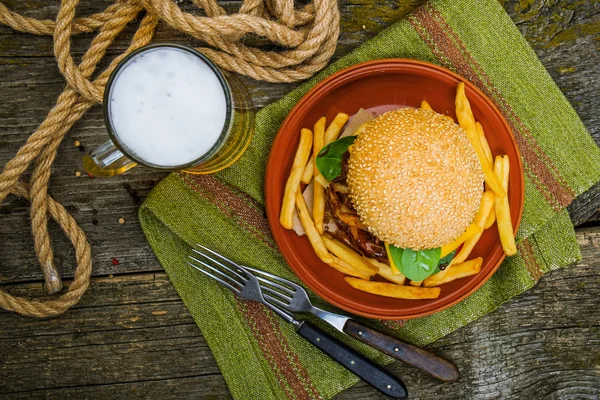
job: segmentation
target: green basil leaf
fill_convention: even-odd
[[[440,272],[440,267],[444,267],[448,265],[452,260],[456,254],[457,250],[455,250],[449,254],[439,260],[434,270],[424,278],[420,279],[415,279],[418,278],[418,274],[412,272],[411,268],[415,269],[417,263],[411,262],[405,267],[403,263],[403,256],[406,249],[399,248],[389,244],[389,250],[395,265],[399,268],[400,272],[404,275],[409,279],[418,281],[424,279],[429,276],[434,274]],[[415,259],[418,257],[414,254],[411,255]],[[411,250],[409,250],[413,253],[418,253]],[[440,251],[441,254],[441,248]]]
[[[391,256],[394,262],[394,263],[401,273],[402,271],[402,257],[404,250],[404,249],[389,244],[388,247]]]
[[[416,251],[409,249],[403,249],[401,261],[401,265],[396,264],[400,268],[400,272],[412,281],[421,281],[433,274],[438,270],[439,272],[438,266],[440,259],[441,248],[434,248],[436,249],[431,249]],[[396,262],[395,257],[393,262]],[[392,249],[394,246],[390,246]]]
[[[329,182],[341,175],[341,165],[343,156],[356,138],[356,136],[347,136],[345,137],[334,141],[322,148],[322,149],[317,156],[316,160],[316,164],[319,171]]]
[[[454,251],[448,254],[442,258],[439,261],[436,273],[440,271],[443,266],[444,268],[451,262],[455,255],[457,251],[458,250],[454,250]]]
[[[450,253],[441,259],[440,260],[432,275],[437,273],[441,271],[442,267],[447,267],[454,257],[457,251],[455,249],[454,251]]]

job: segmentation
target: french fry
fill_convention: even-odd
[[[432,107],[429,104],[426,100],[423,100],[421,104],[420,108],[423,109],[431,111],[433,111]]]
[[[476,152],[483,170],[485,182],[489,185],[490,189],[500,197],[506,194],[494,172],[492,164],[488,160],[482,147],[480,138],[476,126],[475,121],[470,104],[466,96],[464,83],[460,82],[458,85],[455,102],[457,118],[460,125],[466,133],[468,138]]]
[[[395,298],[406,299],[434,299],[439,297],[441,289],[437,287],[429,288],[406,286],[389,283],[372,281],[368,281],[351,277],[345,277],[346,282],[356,289],[366,292],[378,295]]]
[[[443,278],[446,275],[453,265],[463,263],[467,258],[483,234],[483,226],[494,204],[495,195],[490,191],[485,191],[481,200],[480,207],[476,215],[473,223],[480,227],[481,232],[475,234],[465,241],[462,248],[445,269],[436,274],[438,280]]]
[[[294,198],[300,186],[301,176],[309,157],[313,139],[313,133],[308,129],[302,129],[301,131],[299,144],[287,182],[284,191],[284,195],[279,219],[282,226],[286,229],[293,229],[293,224]]]
[[[312,214],[315,227],[321,236],[325,230],[323,225],[325,205],[324,186],[316,181],[315,180],[314,189],[314,198]],[[326,117],[322,116],[314,126],[314,139],[313,154],[318,155],[324,144],[324,136],[326,121]],[[316,165],[316,156],[313,157],[314,163],[313,170],[313,174],[315,178],[319,175],[319,171]]]
[[[493,165],[493,156],[487,140],[482,126],[480,122],[476,122],[476,127],[479,137],[482,148],[484,152],[485,156],[489,163]]]
[[[410,281],[409,284],[410,285],[414,287],[420,287],[423,282],[423,280],[419,281]]]
[[[327,117],[323,116],[315,123],[313,131],[314,133],[313,139],[314,141],[313,148],[313,155],[318,155],[324,145],[324,135],[326,123],[326,118]],[[316,176],[318,172],[316,165],[316,157],[313,157],[314,169],[314,176]]]
[[[491,210],[491,211],[484,225],[484,230],[489,228],[493,225],[496,220],[495,207]]]
[[[480,227],[482,231],[486,220],[494,205],[495,195],[492,191],[485,191],[480,204],[480,208],[475,216],[474,223]],[[474,235],[470,238],[466,240],[461,250],[452,261],[451,264],[458,264],[464,262],[476,244],[482,236],[483,232]]]
[[[468,239],[478,233],[482,233],[482,229],[478,224],[472,223],[463,234],[450,243],[446,245],[442,246],[441,251],[440,258],[442,258],[449,254],[456,249],[463,243]]]
[[[308,209],[300,190],[296,190],[295,199],[296,207],[300,221],[317,256],[325,263],[329,264],[335,261],[326,248],[321,236],[317,231],[312,220],[311,220]]]
[[[478,122],[476,122],[476,127],[478,132],[482,147],[486,156],[490,164],[493,165],[494,163],[493,156],[484,132],[482,125]],[[492,226],[495,221],[495,211],[493,208],[484,225],[484,229],[487,229]],[[489,185],[487,183],[485,188],[489,189]]]
[[[405,276],[398,272],[397,274],[393,273],[391,267],[386,264],[379,262],[378,260],[364,257],[365,260],[378,268],[378,275],[382,276],[385,279],[392,282],[400,285],[404,284],[406,280]]]
[[[317,182],[324,188],[328,187],[330,183],[323,175],[319,173],[315,178],[315,182]]]
[[[313,158],[315,154],[311,155],[304,169],[303,173],[301,177],[301,182],[308,185],[312,180],[313,178],[314,171],[314,167],[315,163]]]
[[[327,128],[324,135],[324,146],[332,142],[337,139],[340,134],[342,129],[346,124],[349,118],[348,114],[342,113],[338,113],[330,124]]]
[[[323,140],[323,146],[325,146],[337,139],[342,129],[350,117],[343,113],[338,113],[325,132]],[[314,158],[316,153],[314,151],[304,171],[302,178],[302,182],[306,184],[310,183],[314,175],[316,181],[320,183],[322,187],[327,187],[329,183],[316,167],[316,162]],[[323,117],[316,123],[319,124],[326,117]]]
[[[348,275],[366,280],[370,280],[375,274],[372,272],[367,271],[355,268],[351,265],[345,261],[337,257],[332,256],[334,261],[328,264],[333,268],[346,275]]]
[[[302,193],[304,199],[308,210],[312,209],[313,196],[313,192],[314,184],[312,183],[307,185]],[[306,233],[298,216],[297,210],[295,208],[293,218],[293,229],[295,233],[299,236],[304,236]]]
[[[348,263],[354,268],[370,272],[373,274],[377,273],[378,269],[377,267],[372,265],[364,260],[363,257],[347,246],[341,242],[337,240],[330,238],[326,236],[323,236],[323,241],[326,247],[332,254]]]
[[[510,256],[517,253],[511,218],[508,196],[507,195],[495,198],[495,208],[498,231],[503,249],[506,255]],[[494,168],[496,173],[500,179],[505,191],[508,191],[508,184],[510,167],[508,155],[496,156]]]
[[[454,280],[474,275],[480,272],[483,261],[483,258],[479,257],[478,258],[454,265],[450,269],[443,277],[439,277],[439,273],[426,278],[423,283],[423,287],[435,287]]]

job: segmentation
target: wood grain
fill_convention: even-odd
[[[155,183],[164,177],[163,173],[137,168],[124,176],[106,180],[75,177],[75,172],[81,169],[81,151],[71,144],[78,139],[88,152],[106,140],[100,107],[95,107],[74,127],[61,147],[51,182],[51,194],[68,207],[89,237],[93,245],[95,275],[125,272],[144,272],[155,261],[136,221],[137,207]],[[552,39],[543,27],[549,25],[548,32],[555,32],[560,21],[561,10],[575,7],[571,2],[561,2],[532,14],[535,6],[514,11],[519,2],[506,2],[505,6],[533,46],[551,74],[574,106],[593,135],[600,142],[600,118],[596,112],[600,87],[600,63],[596,62],[599,35],[589,28],[600,21],[597,3],[579,2],[573,12],[577,17],[561,23],[572,31],[583,31],[578,36],[558,35]],[[14,155],[25,139],[43,119],[64,86],[53,58],[50,39],[14,33],[7,27],[0,26],[0,164],[4,164]],[[0,227],[0,242],[7,245],[0,247],[0,264],[5,267],[0,273],[0,282],[29,281],[40,279],[41,275],[32,251],[32,241],[29,229],[27,202],[15,200],[10,204],[0,205],[0,214],[6,214]],[[344,54],[385,26],[404,15],[422,1],[408,1],[397,7],[393,1],[353,0],[342,4],[343,30],[336,56]],[[576,201],[569,209],[576,224],[597,220],[600,201],[600,187],[596,187]],[[257,106],[262,106],[286,93],[293,85],[276,85],[244,79]],[[53,237],[59,237],[54,246],[62,276],[72,276],[74,261],[69,243],[60,237],[59,227],[53,226]],[[57,10],[54,6],[36,7],[34,2],[6,2],[17,11],[27,9],[30,16],[51,18]],[[189,40],[167,29],[160,29],[156,41],[171,41],[190,44]],[[108,2],[85,2],[78,8],[82,14],[100,11]],[[90,39],[82,37],[74,42],[74,54],[81,54]],[[123,39],[110,50],[115,53],[123,49],[126,44]],[[119,266],[111,265],[112,258],[120,259]],[[127,223],[120,226],[116,223],[121,216]],[[226,7],[234,7],[236,3],[226,3]],[[34,46],[32,41],[41,41]]]
[[[403,362],[431,375],[432,377],[445,382],[455,382],[460,376],[457,366],[436,354],[398,339],[383,332],[378,331],[358,321],[351,319],[346,322],[344,328],[344,332],[350,336],[390,356],[395,359]]]
[[[73,310],[57,319],[35,320],[0,311],[0,398],[97,399],[132,397],[176,398],[180,397],[227,398],[229,394],[208,346],[163,272],[94,278],[91,289]],[[596,304],[600,293],[600,228],[586,228],[578,232],[578,240],[582,247],[583,259],[573,267],[546,274],[535,288],[513,299],[492,313],[434,343],[427,348],[455,362],[462,375],[456,383],[444,384],[415,369],[395,362],[390,369],[404,379],[412,398],[460,398],[467,394],[472,398],[589,398],[600,393],[600,311]],[[373,388],[361,383],[339,395],[339,399],[383,399]],[[40,295],[42,283],[11,285],[11,292],[26,295]]]
[[[125,176],[102,180],[74,176],[81,167],[81,155],[106,140],[100,108],[96,106],[76,125],[62,145],[52,175],[50,193],[69,209],[87,234],[93,248],[94,280],[91,289],[75,309],[57,319],[35,320],[0,311],[0,398],[89,399],[126,398],[229,398],[226,385],[205,342],[152,253],[137,222],[137,207],[164,174],[137,167]],[[395,362],[391,369],[404,378],[413,398],[598,398],[600,391],[600,315],[596,302],[600,295],[600,227],[578,230],[584,258],[577,266],[545,275],[537,287],[502,306],[496,311],[428,347],[458,364],[462,377],[454,384],[441,384],[414,369]],[[500,0],[595,139],[600,144],[600,6],[599,1],[553,0]],[[49,111],[65,85],[53,58],[51,38],[16,33],[0,25],[0,165],[6,164]],[[13,197],[0,208],[0,283],[11,292],[28,296],[42,296],[42,283],[30,233],[28,203]],[[335,58],[340,57],[403,16],[423,0],[350,0],[341,2],[342,32]],[[598,184],[568,207],[574,224],[596,225],[600,218],[600,188]],[[277,99],[292,89],[296,84],[270,84],[244,79],[257,108]],[[8,7],[32,17],[54,18],[59,2],[3,0]],[[60,235],[59,228],[51,222],[57,263],[64,277],[72,277],[74,258],[70,244]],[[339,399],[374,399],[383,397],[363,383],[340,394]],[[161,25],[154,41],[196,45],[200,44]],[[79,16],[101,11],[112,0],[84,1],[77,8]],[[73,40],[73,53],[77,60],[90,43],[92,35],[86,34]],[[130,27],[108,51],[112,56],[122,51],[135,27]],[[239,7],[239,1],[221,2],[228,11]],[[74,148],[73,140],[79,140],[85,149]],[[187,1],[180,6],[191,11],[191,2]]]
[[[137,223],[137,208],[154,184],[164,177],[163,173],[137,168],[124,176],[110,179],[90,179],[85,176],[75,178],[75,172],[81,169],[81,151],[73,146],[74,140],[79,140],[87,152],[106,140],[100,107],[94,107],[72,130],[60,148],[51,181],[50,193],[67,206],[87,234],[92,245],[95,276],[120,273],[143,272],[156,269],[156,262]],[[541,1],[528,1],[529,7],[522,8],[518,1],[506,1],[505,6],[595,138],[600,143],[600,118],[597,112],[600,92],[600,64],[598,60],[598,32],[593,30],[600,19],[598,2],[555,1],[540,8]],[[0,151],[0,165],[5,164],[16,152],[28,136],[43,119],[65,85],[52,56],[51,38],[15,33],[5,26],[0,26]],[[22,200],[16,199],[0,206],[0,215],[4,214],[0,230],[0,259],[0,282],[23,282],[39,280],[41,276],[32,248],[28,204]],[[418,0],[398,2],[392,0],[351,0],[342,3],[342,32],[335,58],[345,54],[422,2]],[[257,107],[261,107],[288,92],[294,84],[271,84],[243,78]],[[578,224],[598,219],[598,205],[600,201],[600,187],[596,187],[569,207],[574,222]],[[52,223],[51,229],[58,266],[64,277],[71,277],[74,269],[74,260],[69,243],[61,236],[59,228]],[[18,2],[6,1],[8,7],[37,18],[53,18],[58,6],[39,1]],[[155,42],[168,41],[195,45],[194,41],[165,27],[160,27]],[[101,11],[110,1],[85,1],[77,8],[81,15]],[[79,56],[89,43],[91,35],[85,34],[73,41],[73,53]],[[124,49],[128,35],[124,35],[109,51],[115,54]],[[223,6],[233,10],[239,3],[227,1]],[[126,224],[118,225],[118,218],[125,218]],[[119,266],[111,264],[113,258],[119,259]],[[184,8],[192,9],[190,4],[184,2]]]

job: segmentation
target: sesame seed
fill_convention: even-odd
[[[404,108],[383,114],[367,125],[354,142],[348,165],[348,184],[351,200],[361,219],[371,232],[380,239],[403,248],[424,249],[442,246],[462,234],[472,221],[478,209],[482,193],[483,173],[476,154],[465,133],[459,126],[437,113],[419,109]]]

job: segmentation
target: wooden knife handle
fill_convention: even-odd
[[[431,352],[385,334],[354,320],[350,319],[345,323],[344,332],[358,340],[392,357],[408,364],[428,373],[441,381],[450,382],[456,381],[459,377],[459,371],[455,364],[450,361],[438,356]]]
[[[404,383],[397,377],[385,369],[321,330],[307,321],[303,321],[296,332],[330,357],[363,380],[371,385],[378,390],[390,397],[400,399],[406,398],[408,394]]]

